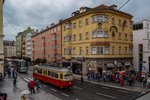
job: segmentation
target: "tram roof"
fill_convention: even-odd
[[[34,67],[42,68],[47,69],[60,71],[68,71],[70,69],[63,67],[56,67],[48,65],[35,65]]]

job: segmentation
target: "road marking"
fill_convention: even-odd
[[[51,90],[56,92],[58,91],[52,88],[51,89]]]
[[[116,97],[109,95],[96,92],[98,93],[95,94],[102,96],[108,97],[111,98],[116,99]]]
[[[42,85],[42,86],[47,88],[47,86],[46,85]]]
[[[106,89],[111,89],[108,87],[100,87]]]
[[[34,80],[32,78],[28,78],[30,80]]]
[[[120,92],[126,93],[130,93],[127,91],[121,90],[117,90]]]
[[[72,87],[78,89],[82,90],[82,88],[74,86]]]
[[[96,86],[93,84],[88,84],[88,85],[92,86]]]
[[[60,93],[63,95],[67,97],[68,97],[70,96],[64,93]]]
[[[74,100],[78,100],[80,99],[76,99]]]
[[[22,78],[26,81],[28,82],[31,81],[26,78]]]

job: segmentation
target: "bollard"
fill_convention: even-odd
[[[24,93],[21,97],[21,100],[26,100],[26,97]]]

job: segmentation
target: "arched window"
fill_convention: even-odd
[[[112,37],[115,38],[115,32],[113,30],[112,35]]]

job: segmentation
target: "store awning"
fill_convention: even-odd
[[[112,63],[105,64],[107,65],[107,68],[112,68],[116,66]]]

